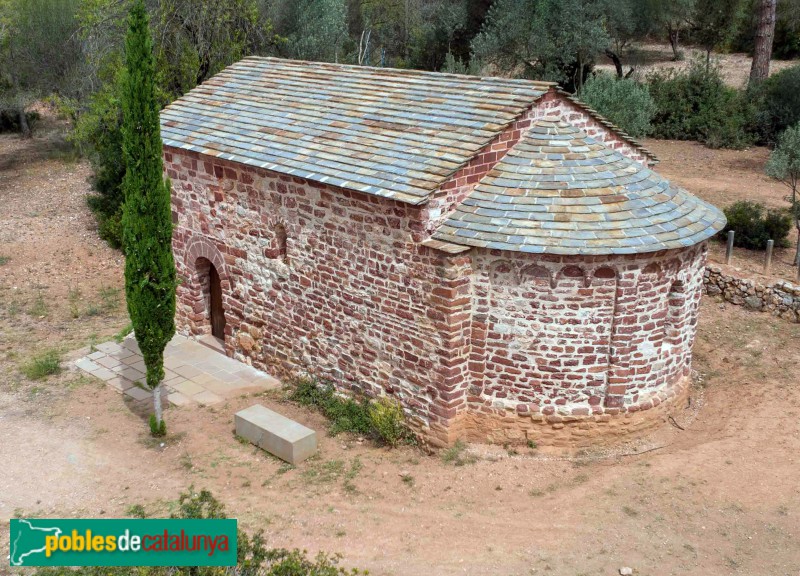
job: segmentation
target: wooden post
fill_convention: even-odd
[[[734,237],[735,233],[732,229],[728,232],[727,243],[727,247],[726,251],[725,264],[730,265],[732,257],[733,250],[734,244]]]
[[[764,272],[763,270],[764,275],[768,275],[770,271],[772,260],[773,251],[774,245],[774,240],[771,239],[767,241],[766,252],[766,256],[764,266]]]

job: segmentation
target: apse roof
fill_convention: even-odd
[[[690,246],[710,237],[724,226],[725,218],[719,210],[666,180],[650,169],[599,142],[560,118],[547,118],[534,123],[522,138],[457,207],[433,235],[434,239],[461,245],[533,253],[572,254],[619,254],[645,252]]]

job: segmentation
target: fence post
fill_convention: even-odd
[[[774,240],[771,239],[767,241],[765,262],[763,271],[764,275],[768,275],[771,267],[773,251],[774,244]]]
[[[735,233],[733,229],[728,232],[727,243],[727,247],[726,251],[725,264],[730,266],[734,244],[734,237]]]

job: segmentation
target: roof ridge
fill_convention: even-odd
[[[280,57],[249,55],[236,62],[251,61],[273,61],[283,63],[289,66],[296,65],[302,65],[324,69],[329,68],[344,68],[356,70],[375,71],[383,71],[392,74],[402,74],[443,78],[455,78],[462,80],[478,82],[495,81],[526,86],[535,86],[545,89],[558,86],[557,82],[538,80],[533,80],[521,78],[508,78],[500,76],[482,76],[452,73],[405,68],[398,68],[339,63],[323,62],[305,60],[278,58]]]
[[[658,163],[659,159],[652,151],[596,110],[582,101],[576,96],[558,87],[556,90],[559,94],[586,112],[603,126],[611,130],[618,136],[627,143],[645,154],[651,159],[653,163]]]

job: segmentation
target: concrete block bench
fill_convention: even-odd
[[[235,426],[236,434],[246,439],[260,448],[294,465],[298,464],[315,453],[317,449],[317,439],[314,431],[258,404],[235,413]]]

